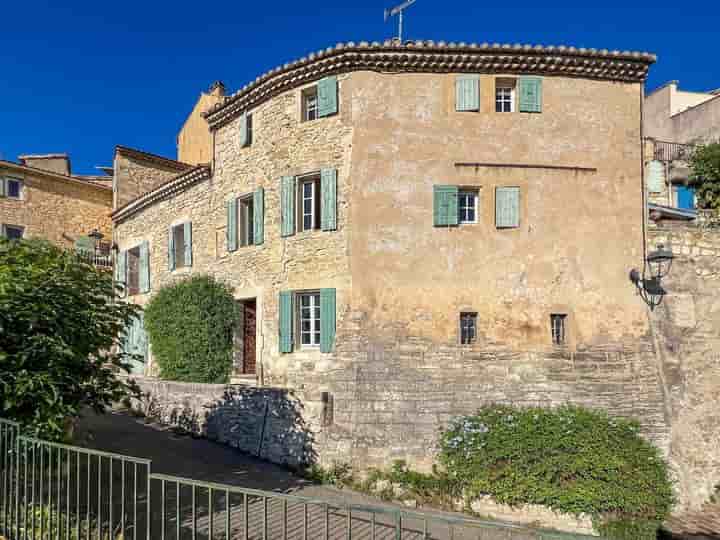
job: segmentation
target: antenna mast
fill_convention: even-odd
[[[398,15],[398,40],[402,45],[403,18],[403,10],[416,2],[416,0],[406,0],[406,1],[390,9],[385,9],[384,14],[384,19],[386,22],[390,16]]]

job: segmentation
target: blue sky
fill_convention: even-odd
[[[0,157],[13,160],[21,153],[69,152],[75,173],[92,173],[95,165],[110,165],[114,146],[119,143],[175,158],[175,135],[200,92],[220,78],[232,92],[268,69],[341,41],[384,40],[396,33],[396,22],[383,23],[383,11],[393,0],[335,0],[254,2],[250,0],[215,2],[153,0],[113,2],[99,0],[12,2],[5,0],[0,11]],[[406,39],[545,44],[649,51],[659,55],[659,62],[651,69],[648,89],[677,78],[686,90],[707,90],[720,87],[720,63],[717,59],[717,37],[720,7],[716,2],[697,2],[666,7],[660,2],[592,2],[485,2],[478,0],[420,0],[406,12]]]

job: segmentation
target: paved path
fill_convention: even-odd
[[[431,519],[425,523],[423,519],[408,516],[402,523],[402,534],[396,537],[397,511],[409,509],[350,491],[314,485],[282,468],[211,441],[176,434],[172,431],[126,414],[116,412],[99,416],[91,415],[82,420],[76,435],[79,445],[99,450],[150,459],[153,473],[278,493],[288,498],[247,497],[217,488],[212,491],[199,486],[196,494],[191,485],[167,481],[162,492],[153,485],[153,531],[161,531],[165,527],[165,538],[175,540],[190,536],[195,525],[200,532],[198,538],[210,538],[210,524],[214,531],[212,538],[237,538],[264,539],[287,538],[307,540],[324,539],[452,540],[532,540],[558,538],[562,536],[513,527],[449,525],[447,519],[467,518],[463,515],[423,510]],[[167,523],[159,521],[162,500],[166,507]],[[293,496],[309,498],[319,502],[292,501]],[[190,500],[196,500],[198,512],[196,519]],[[347,504],[358,506],[349,514]],[[348,522],[352,531],[351,536],[347,534]]]

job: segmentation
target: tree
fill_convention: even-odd
[[[707,209],[720,210],[720,142],[701,145],[695,148],[690,157],[690,167],[692,171],[690,180],[698,185],[696,194],[699,206]]]
[[[0,238],[0,416],[17,421],[32,435],[61,441],[66,435],[69,422],[78,418],[84,408],[89,407],[100,413],[113,402],[140,394],[135,383],[118,378],[119,373],[130,369],[128,354],[115,352],[117,337],[136,315],[137,309],[134,305],[114,302],[114,286],[110,273],[83,262],[74,254],[40,240],[7,240]]]
[[[161,288],[146,307],[144,315],[145,326],[150,338],[154,358],[160,369],[160,376],[167,380],[202,383],[224,383],[228,381],[233,360],[233,335],[238,319],[238,309],[230,288],[209,276],[197,275]]]

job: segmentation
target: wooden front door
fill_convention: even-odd
[[[256,299],[243,301],[243,374],[256,374]]]

